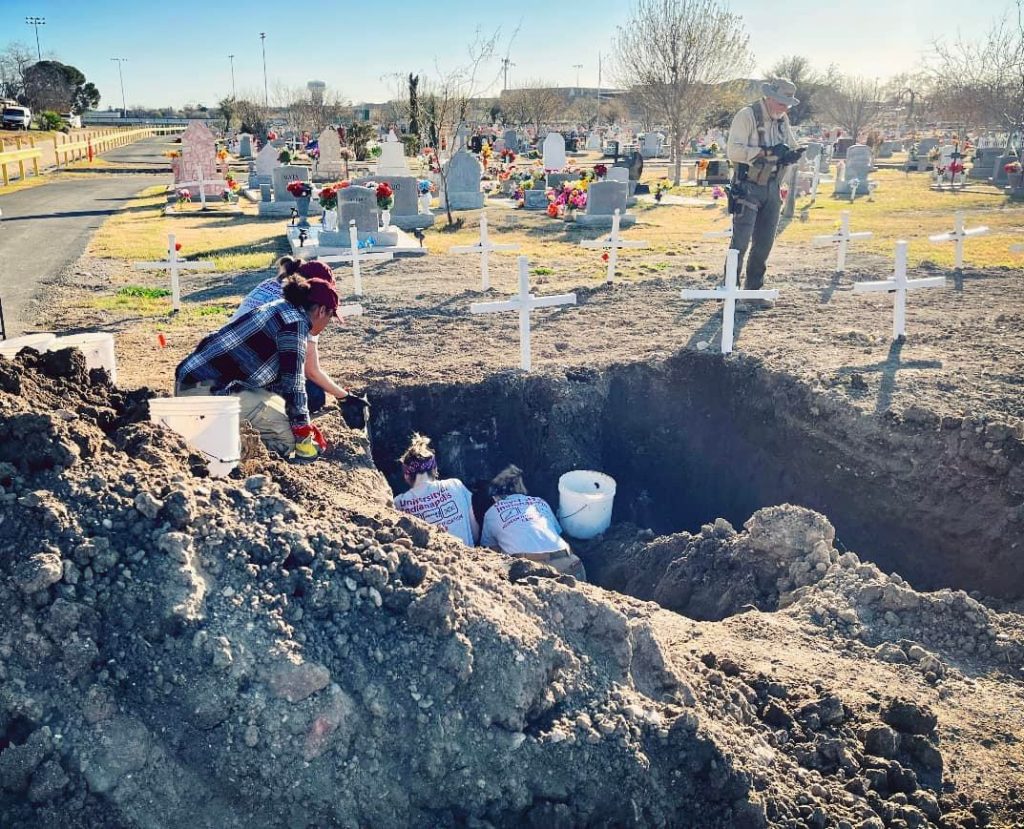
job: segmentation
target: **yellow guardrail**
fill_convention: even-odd
[[[54,135],[52,139],[54,158],[57,166],[73,161],[90,157],[90,149],[93,156],[144,138],[181,131],[183,127],[117,128],[84,131],[72,140],[62,135]],[[31,162],[33,175],[39,176],[39,165],[43,152],[35,137],[30,136],[26,138],[15,137],[15,150],[3,150],[0,143],[0,175],[4,187],[10,183],[9,164],[18,164],[20,179],[26,178],[25,161]],[[23,146],[23,142],[27,142],[29,147]],[[37,139],[41,142],[48,139]]]

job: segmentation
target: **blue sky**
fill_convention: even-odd
[[[233,53],[237,92],[263,91],[260,32],[265,31],[269,85],[305,86],[306,81],[319,78],[348,100],[383,100],[393,95],[395,73],[431,74],[436,65],[459,65],[474,31],[501,28],[506,40],[519,27],[511,52],[510,87],[518,80],[537,79],[567,86],[576,84],[577,63],[582,86],[597,86],[598,53],[610,54],[615,27],[628,19],[629,0],[585,0],[584,4],[541,0],[463,0],[350,2],[269,0],[101,0],[94,2],[71,0],[0,0],[0,48],[15,39],[35,48],[34,30],[24,22],[28,14],[47,18],[39,31],[43,53],[77,66],[101,89],[103,106],[121,106],[116,57],[123,57],[127,103],[154,106],[200,103],[211,105],[232,91],[229,55]],[[734,0],[728,6],[745,19],[755,57],[755,76],[785,53],[806,55],[819,69],[835,62],[843,72],[882,78],[914,68],[928,51],[928,43],[938,35],[980,37],[994,19],[1010,9],[1010,0],[978,0],[966,5],[955,0],[852,0],[846,3]],[[500,70],[495,60],[487,76],[497,78]]]

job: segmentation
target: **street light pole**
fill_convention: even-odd
[[[231,68],[232,88],[232,98],[236,98],[235,83],[235,77],[233,61],[235,56],[232,54],[228,56],[230,61]]]
[[[584,66],[581,64],[574,64],[573,66],[576,70],[576,82],[577,94],[579,94],[580,84],[580,71]]]
[[[111,60],[118,63],[119,76],[122,95],[122,103],[123,107],[122,112],[122,120],[127,118],[126,98],[125,95],[123,77],[122,64],[127,61],[127,58],[119,57],[112,57]]]
[[[269,100],[267,78],[266,61],[265,42],[266,32],[261,32],[260,34],[263,60],[264,81],[265,91],[265,107],[269,108]]]
[[[37,45],[37,59],[41,62],[41,51],[39,37],[39,25],[45,25],[46,21],[45,18],[41,17],[30,16],[25,18],[26,24],[34,26]]]

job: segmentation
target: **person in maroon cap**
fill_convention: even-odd
[[[287,456],[294,455],[301,459],[314,459],[329,447],[318,428],[311,423],[303,370],[309,336],[318,336],[337,315],[339,299],[333,283],[295,275],[286,278],[282,284],[282,298],[256,307],[202,339],[195,350],[178,365],[175,374],[175,395],[235,395],[241,401],[241,419],[249,421],[258,431],[269,448]]]
[[[295,257],[285,256],[277,261],[278,274],[261,282],[245,297],[232,317],[232,321],[260,306],[282,298],[282,283],[290,276],[298,274],[308,279],[321,279],[334,285],[334,277],[330,267],[319,261],[304,261]],[[321,367],[318,346],[318,337],[311,336],[308,343],[304,368],[309,411],[314,414],[324,407],[328,394],[334,396],[342,404],[348,397],[362,405],[366,402],[364,398],[353,394],[347,389],[341,386]]]

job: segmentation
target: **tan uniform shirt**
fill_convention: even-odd
[[[766,146],[771,147],[783,142],[791,148],[796,148],[798,143],[786,116],[777,120],[770,117],[762,100],[757,103],[743,108],[735,115],[730,128],[727,147],[727,158],[734,164],[740,163],[749,164],[761,151],[756,120],[751,106],[758,106],[762,108]]]

